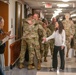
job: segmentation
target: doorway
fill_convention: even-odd
[[[4,31],[8,32],[8,4],[4,3],[5,2],[0,1],[0,17],[1,15],[4,19],[5,23],[4,27]],[[4,56],[5,54],[5,66],[8,66],[8,42],[6,42],[6,46]]]

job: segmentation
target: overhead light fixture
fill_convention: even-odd
[[[41,2],[44,4],[46,2]]]
[[[53,11],[56,13],[61,13],[63,11],[60,10],[58,11]]]
[[[54,17],[58,16],[60,14],[58,13],[54,13],[53,16]]]
[[[61,0],[64,2],[68,2],[70,0]]]
[[[70,5],[68,4],[57,4],[58,7],[68,7]]]
[[[71,17],[72,17],[76,16],[76,14],[72,14]]]

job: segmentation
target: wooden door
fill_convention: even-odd
[[[0,1],[0,16],[2,16],[3,17],[5,22],[4,27],[4,31],[6,31],[7,33],[8,29],[8,4],[4,3],[5,2]],[[6,43],[5,54],[4,52],[5,56],[5,64],[7,67],[8,63],[8,42]]]

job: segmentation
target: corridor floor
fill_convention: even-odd
[[[51,56],[49,54],[47,58],[48,60],[48,62],[46,62],[42,61],[41,68],[41,70],[37,71],[36,69],[30,70],[27,69],[27,64],[26,67],[22,69],[18,69],[17,67],[14,67],[12,70],[6,71],[6,75],[76,75],[76,61],[75,57],[70,60],[66,59],[65,66],[65,70],[63,71],[59,71],[59,69],[56,69],[58,70],[54,72],[50,71],[51,63]],[[59,61],[59,57],[58,60]],[[58,62],[58,63],[59,63],[60,62]]]

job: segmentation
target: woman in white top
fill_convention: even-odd
[[[64,55],[65,41],[65,31],[63,25],[61,21],[59,21],[55,23],[55,30],[52,35],[47,38],[43,38],[43,40],[44,42],[50,40],[50,39],[54,39],[55,41],[53,53],[53,57],[52,64],[52,69],[50,70],[56,70],[58,65],[57,56],[58,51],[59,51],[60,57],[60,62],[61,60],[60,66],[60,70],[64,70],[64,63],[65,65]]]

